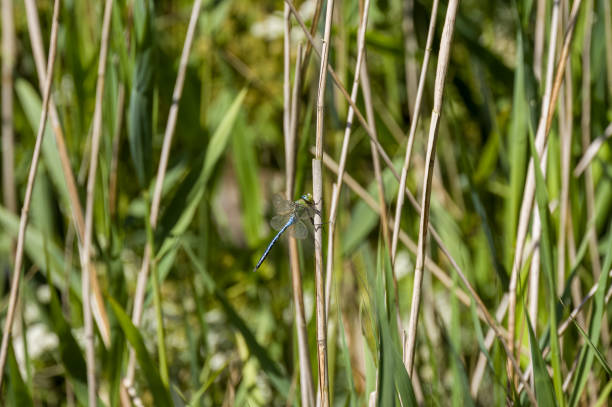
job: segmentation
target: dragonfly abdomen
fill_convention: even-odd
[[[288,220],[286,224],[280,229],[276,235],[269,244],[257,264],[252,271],[257,271],[260,266],[266,258],[270,251],[272,247],[284,232],[288,228],[292,225],[297,221],[297,217],[294,213]]]

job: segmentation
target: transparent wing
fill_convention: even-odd
[[[308,230],[306,226],[303,221],[299,221],[291,227],[292,236],[298,239],[302,239],[306,238],[308,234]]]
[[[276,213],[285,213],[290,212],[293,210],[294,204],[293,202],[286,200],[283,196],[279,194],[275,194],[273,197],[273,201],[272,201],[274,209]]]
[[[297,209],[296,207],[296,212],[299,219],[307,223],[312,223],[314,218],[315,211],[316,211],[314,207],[303,205],[299,205]]]
[[[289,214],[283,214],[281,215],[277,215],[272,218],[270,222],[271,227],[276,230],[279,230],[288,222],[291,215]]]

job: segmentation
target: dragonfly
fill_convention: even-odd
[[[278,232],[269,244],[255,267],[252,271],[257,271],[268,255],[271,249],[285,231],[289,230],[290,235],[298,239],[304,239],[308,234],[309,226],[314,225],[314,215],[319,212],[315,207],[315,203],[310,192],[301,196],[299,200],[293,201],[287,200],[281,195],[275,195],[273,199],[273,205],[277,215],[271,219],[270,224]]]

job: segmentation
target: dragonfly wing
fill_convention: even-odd
[[[286,213],[292,211],[293,207],[293,202],[287,200],[280,194],[275,194],[273,197],[273,206],[276,213]]]
[[[299,221],[294,225],[291,227],[292,235],[293,236],[298,239],[304,239],[308,234],[308,230],[306,226],[303,221]]]
[[[308,206],[300,206],[296,211],[299,219],[309,224],[312,224],[314,219],[315,211],[316,210],[312,207]]]
[[[271,219],[270,224],[273,229],[278,230],[279,230],[285,226],[289,220],[290,216],[291,215],[276,215]]]

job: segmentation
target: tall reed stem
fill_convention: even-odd
[[[325,285],[323,265],[322,234],[322,193],[323,188],[322,169],[323,144],[324,132],[324,104],[332,21],[334,4],[334,0],[328,0],[327,4],[324,35],[321,50],[321,62],[319,76],[317,99],[315,145],[315,156],[312,161],[313,181],[313,196],[317,210],[314,218],[315,228],[315,286],[317,325],[316,329],[319,379],[319,398],[318,407],[329,407],[329,384],[327,350],[327,320],[325,294]]]
[[[90,252],[93,230],[93,218],[96,178],[100,141],[102,134],[102,106],[108,49],[108,42],[113,1],[107,0],[105,4],[97,76],[95,104],[92,128],[92,137],[87,186],[85,221],[85,230],[83,246],[80,257],[82,269],[82,295],[87,371],[88,393],[89,406],[97,405],[97,398],[95,368],[95,340],[91,308],[90,289]]]
[[[426,157],[420,220],[417,257],[415,266],[414,285],[408,329],[406,346],[404,352],[404,363],[409,374],[412,375],[413,369],[418,317],[420,305],[421,291],[426,250],[426,242],[429,220],[429,208],[436,147],[444,92],[445,82],[448,65],[456,16],[459,0],[450,0],[448,6],[440,44],[434,94],[434,103],[431,118]]]
[[[394,265],[397,251],[397,247],[398,237],[406,187],[407,173],[409,167],[412,148],[413,147],[419,118],[422,99],[426,80],[426,76],[431,52],[437,17],[438,0],[433,1],[423,62],[421,69],[416,97],[414,104],[414,111],[411,120],[408,141],[406,148],[406,152],[400,178],[396,207],[395,218],[391,246],[391,257],[392,265]]]
[[[166,127],[163,142],[151,206],[149,221],[152,230],[155,231],[161,200],[162,188],[167,168],[170,151],[178,114],[179,105],[182,94],[188,60],[195,32],[198,15],[199,16],[202,0],[195,0],[192,11],[182,51],[172,98],[172,104],[170,108]],[[132,318],[134,325],[138,326],[141,319],[151,257],[152,247],[147,243],[143,256],[143,262],[138,277],[133,309]],[[123,383],[129,390],[132,386],[134,378],[136,361],[133,349],[130,354],[127,373]]]
[[[41,115],[38,128],[37,135],[28,176],[24,201],[21,212],[15,259],[10,292],[8,308],[3,331],[2,342],[0,346],[0,391],[2,387],[10,337],[18,299],[26,231],[33,189],[37,172],[48,112],[51,89],[57,46],[57,41],[59,20],[60,0],[55,0],[54,4],[51,31],[49,51],[49,60],[44,89]]]

